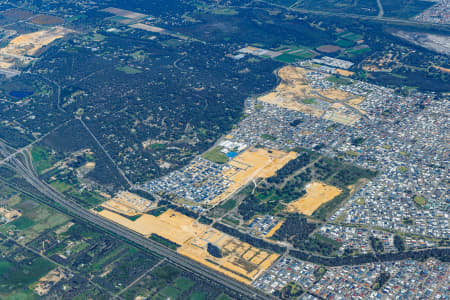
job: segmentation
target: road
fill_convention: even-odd
[[[377,4],[379,9],[379,12],[377,17],[380,18],[382,18],[384,15],[384,9],[382,5],[381,0],[377,0]]]
[[[34,170],[29,153],[25,151],[18,153],[15,157],[10,154],[15,150],[0,140],[0,154],[6,157],[10,157],[7,164],[21,176],[30,184],[45,196],[52,200],[66,209],[74,216],[102,228],[102,229],[112,233],[160,255],[175,265],[183,269],[194,273],[203,278],[216,282],[225,287],[239,294],[246,299],[255,299],[266,300],[272,297],[252,287],[230,278],[219,272],[209,268],[199,263],[189,259],[176,252],[129,229],[99,216],[74,202],[65,198],[65,196],[54,190],[48,185],[40,180]],[[21,160],[16,156],[21,156]],[[29,193],[22,191],[27,194]]]
[[[405,19],[392,18],[381,16],[370,16],[354,14],[346,13],[335,12],[331,12],[323,10],[313,10],[298,8],[288,7],[280,5],[264,0],[254,0],[254,2],[258,2],[263,3],[270,6],[301,13],[314,15],[325,16],[332,16],[336,17],[356,19],[370,21],[380,22],[386,24],[406,25],[413,26],[421,28],[429,27],[439,29],[450,30],[450,24],[441,24]]]
[[[115,167],[119,173],[127,183],[129,186],[127,187],[133,187],[133,183],[130,181],[122,170],[116,163],[109,154],[104,147],[90,129],[85,123],[80,116],[75,119],[78,119],[87,131],[98,145],[104,153]]]

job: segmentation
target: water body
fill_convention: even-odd
[[[32,95],[33,93],[34,92],[24,91],[11,91],[9,94],[10,96],[21,99]]]

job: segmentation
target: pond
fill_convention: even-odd
[[[26,91],[11,91],[9,94],[10,96],[21,99],[32,95],[33,93],[34,92]]]

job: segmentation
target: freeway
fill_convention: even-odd
[[[201,277],[218,283],[241,295],[245,299],[254,299],[263,300],[272,298],[272,297],[252,287],[230,278],[223,274],[181,255],[176,252],[129,229],[99,216],[96,214],[82,207],[73,201],[67,199],[48,185],[40,180],[33,167],[30,155],[28,151],[20,152],[16,156],[21,156],[22,160],[10,154],[15,150],[0,140],[0,154],[8,158],[7,165],[14,170],[42,194],[60,205],[66,209],[73,215],[83,220],[100,227],[104,230],[108,231],[158,254],[179,267],[194,273]]]
[[[393,18],[381,16],[374,16],[362,15],[346,13],[336,12],[332,12],[324,10],[316,10],[304,9],[300,8],[288,7],[273,3],[269,1],[263,0],[253,0],[253,2],[258,2],[263,3],[270,6],[274,6],[283,9],[301,13],[308,14],[323,16],[331,16],[363,20],[370,21],[380,22],[384,24],[391,24],[413,26],[418,27],[423,29],[427,27],[446,30],[449,31],[450,29],[450,24],[443,24],[427,22],[418,21],[409,19],[403,19]]]

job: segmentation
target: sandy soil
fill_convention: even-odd
[[[280,221],[266,234],[266,238],[268,238],[272,237],[279,228],[283,225],[284,221]]]
[[[34,55],[41,49],[54,41],[63,37],[63,36],[72,31],[61,27],[55,27],[48,30],[43,30],[21,35],[11,40],[7,46],[0,49],[0,66],[9,68],[14,66],[15,62],[12,63],[11,59],[19,62],[22,64],[28,64],[34,59],[30,57]]]
[[[307,80],[306,76],[309,71],[303,68],[291,66],[285,66],[278,71],[278,75],[281,80],[280,84],[271,92],[258,98],[258,100],[296,111],[300,111],[304,113],[319,117],[323,116],[326,110],[330,109],[325,106],[320,106],[311,104],[303,103],[302,100],[307,99],[317,99],[326,102],[343,102],[351,99],[360,104],[365,98],[355,96],[351,93],[334,88],[330,89],[313,89]],[[347,109],[342,109],[335,118],[335,113],[328,113],[328,119],[343,124],[351,125],[360,118]],[[352,72],[341,70],[347,75],[351,75]],[[355,106],[358,104],[353,104]]]
[[[146,236],[150,236],[153,232],[179,245],[177,252],[240,281],[248,284],[272,264],[278,258],[279,254],[272,254],[263,250],[259,249],[206,225],[199,223],[196,220],[172,210],[169,210],[157,217],[145,214],[140,217],[136,221],[132,221],[113,212],[103,210],[97,214],[116,222]],[[222,250],[223,258],[217,258],[210,255],[207,251],[207,243],[213,243]],[[255,253],[251,257],[249,253]]]
[[[267,178],[275,175],[276,171],[282,168],[289,161],[296,158],[298,154],[295,152],[289,152],[289,153],[277,150],[273,150],[250,148],[249,149],[240,154],[228,163],[232,167],[222,174],[234,183],[223,193],[211,201],[210,204],[214,205],[219,203],[227,198],[239,189],[257,178]]]
[[[331,200],[342,192],[339,188],[319,182],[313,182],[306,185],[306,190],[307,194],[295,201],[290,203],[287,207],[288,212],[297,212],[302,213],[309,216],[313,214],[313,212],[323,204]]]
[[[311,92],[313,91],[306,79],[307,69],[290,66],[285,66],[278,71],[278,75],[282,82],[276,87],[274,91],[258,98],[257,100],[277,105],[293,110],[299,111],[319,117],[323,112],[323,110],[310,106],[304,104],[299,101],[301,99],[307,99],[313,97],[317,97]]]
[[[342,69],[336,69],[336,73],[340,75],[349,77],[350,76],[354,75],[354,72]]]
[[[103,203],[102,206],[109,208],[112,208],[117,211],[129,215],[134,215],[140,212],[144,212],[155,206],[153,202],[146,199],[137,195],[126,191],[123,191],[118,193],[115,197],[110,200]]]

